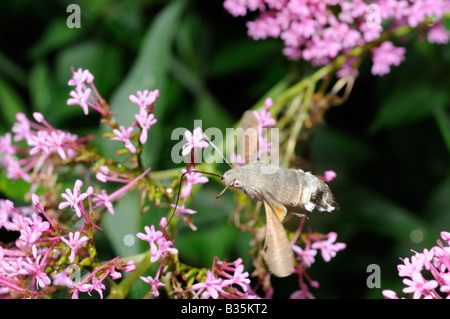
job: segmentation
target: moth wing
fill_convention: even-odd
[[[264,259],[270,271],[275,275],[279,277],[285,277],[290,275],[294,266],[294,257],[287,234],[278,217],[281,213],[276,211],[284,211],[284,215],[286,212],[286,208],[281,205],[273,205],[264,200],[266,216],[266,233],[264,255]]]
[[[240,140],[240,155],[244,158],[244,163],[248,163],[253,161],[256,159],[256,155],[258,143],[257,121],[251,110],[247,110],[243,115],[241,121],[241,128],[243,129],[243,133],[240,137],[239,142]]]
[[[287,214],[287,210],[285,206],[279,203],[268,189],[262,190],[261,191],[263,195],[263,196],[267,202],[273,209],[274,214],[275,214],[280,222],[282,222],[286,216]]]

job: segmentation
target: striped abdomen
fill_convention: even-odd
[[[298,207],[303,207],[310,212],[316,207],[319,211],[332,211],[339,208],[328,185],[324,182],[310,173],[302,170],[288,169],[259,162],[254,162],[243,166],[234,168],[228,171],[224,174],[222,179],[227,186],[240,189],[250,197],[260,201],[275,201],[285,206]]]

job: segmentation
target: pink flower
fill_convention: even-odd
[[[191,286],[192,291],[193,290],[197,290],[199,291],[195,294],[194,298],[198,298],[198,294],[202,293],[202,298],[207,300],[210,296],[211,297],[216,300],[219,296],[219,292],[222,292],[222,279],[220,278],[215,277],[213,273],[209,270],[208,269],[205,282],[195,284]]]
[[[443,244],[441,240],[437,240],[437,245],[428,250],[424,248],[423,253],[416,253],[411,257],[411,261],[407,258],[402,259],[404,264],[398,265],[399,277],[410,277],[403,279],[403,283],[407,286],[403,290],[404,293],[413,293],[413,299],[419,298],[423,295],[427,299],[441,299],[450,297],[450,276],[448,271],[450,268],[450,247]],[[393,291],[382,291],[385,298],[398,298]],[[447,239],[450,234],[444,230],[441,234],[442,239]],[[422,271],[426,270],[429,272],[423,277]],[[436,289],[439,285],[441,289]],[[430,280],[425,278],[431,278]],[[438,291],[442,293],[440,295]]]
[[[25,114],[21,113],[17,113],[15,118],[19,121],[13,124],[12,131],[13,132],[15,133],[14,137],[14,141],[27,140],[28,140],[31,131],[30,130],[30,125],[29,121],[25,115]]]
[[[165,238],[163,234],[167,234],[164,228],[167,224],[166,218],[162,218],[160,222],[160,227],[163,227],[164,233],[160,231],[156,231],[154,225],[149,226],[145,226],[144,229],[146,233],[137,233],[137,237],[142,240],[149,242],[150,246],[150,251],[152,255],[151,262],[156,262],[163,255],[163,259],[167,253],[173,254],[177,254],[178,252],[177,248],[172,248],[173,242]]]
[[[121,125],[118,129],[113,129],[113,133],[117,136],[116,137],[112,137],[111,140],[116,140],[121,141],[125,143],[125,147],[132,153],[136,153],[136,149],[135,146],[131,143],[130,138],[133,131],[133,126],[126,128],[125,127]]]
[[[65,133],[61,131],[52,131],[49,136],[48,134],[47,137],[47,143],[50,148],[55,149],[62,159],[65,160],[66,158],[66,154],[65,154],[63,146],[65,142],[66,133]]]
[[[372,53],[373,65],[371,71],[373,75],[382,75],[386,74],[390,72],[390,66],[394,65],[397,66],[404,60],[405,48],[398,48],[393,45],[391,41],[384,41],[379,47],[372,49]]]
[[[315,299],[314,295],[311,294],[306,283],[301,283],[300,288],[302,288],[294,292],[290,295],[290,299]]]
[[[69,240],[68,240],[61,236],[61,240],[71,249],[71,253],[69,259],[70,263],[74,263],[75,261],[75,255],[77,251],[83,244],[89,240],[89,238],[85,236],[84,236],[80,238],[80,233],[81,232],[77,231],[75,233],[71,232],[69,234]]]
[[[43,232],[47,230],[50,226],[50,222],[43,222],[42,218],[37,215],[33,213],[32,219],[28,218],[24,218],[23,221],[25,222],[22,229],[20,229],[20,235],[19,240],[30,245],[34,245],[41,236]]]
[[[103,299],[103,295],[102,290],[106,289],[105,288],[105,286],[100,279],[99,279],[95,276],[93,275],[91,276],[92,290],[96,290],[99,294],[101,299]],[[89,292],[88,292],[89,294],[91,293]]]
[[[140,109],[142,110],[138,113],[140,114],[135,114],[135,117],[138,123],[142,130],[140,137],[140,143],[143,144],[147,141],[147,133],[151,126],[155,124],[156,124],[157,120],[155,119],[154,114],[148,114],[147,111]]]
[[[445,44],[449,42],[450,38],[450,31],[447,30],[441,22],[433,25],[430,29],[427,35],[427,38],[428,42],[432,43],[441,44]]]
[[[91,89],[87,88],[84,90],[82,86],[77,86],[76,88],[69,93],[72,98],[68,99],[67,101],[67,105],[77,105],[81,106],[83,110],[85,115],[88,115],[89,106],[87,102],[89,98],[91,93]]]
[[[209,180],[199,172],[192,172],[186,173],[187,171],[186,169],[182,169],[182,173],[185,174],[185,175],[187,182],[184,188],[183,186],[182,194],[184,198],[186,198],[190,195],[193,185],[198,184],[203,184],[208,182]]]
[[[244,272],[244,266],[241,264],[236,267],[236,268],[233,273],[233,277],[230,279],[223,280],[222,284],[222,288],[223,287],[231,286],[232,284],[236,284],[240,286],[245,293],[250,282],[249,278],[249,274],[248,272]]]
[[[144,229],[146,233],[138,233],[136,236],[140,239],[149,242],[150,246],[151,258],[151,262],[156,262],[161,256],[165,256],[166,253],[177,254],[178,250],[171,247],[173,244],[172,242],[163,237],[163,233],[160,231],[156,231],[154,225],[149,226],[145,226]]]
[[[72,71],[73,75],[72,78],[68,81],[68,85],[73,86],[80,86],[84,84],[84,82],[86,82],[90,84],[94,81],[94,77],[89,71],[88,69],[84,70],[80,68],[75,72],[74,72],[72,67]]]
[[[159,258],[163,257],[168,253],[173,254],[177,254],[178,252],[177,248],[172,248],[173,243],[172,242],[172,241],[165,239],[167,238],[162,237],[157,241],[158,247],[158,248],[154,253],[152,250],[152,253],[151,262],[155,262],[160,259]]]
[[[136,104],[146,111],[146,107],[154,103],[158,97],[159,95],[159,90],[150,91],[146,90],[142,91],[137,91],[137,96],[133,95],[129,95],[129,97],[130,101]]]
[[[175,208],[175,212],[173,216],[174,217],[175,217],[179,216],[183,214],[187,214],[192,215],[197,213],[197,211],[187,208],[184,207],[184,205],[180,206],[177,206],[173,204],[170,204],[171,207]]]
[[[136,236],[140,239],[148,242],[151,244],[153,244],[163,236],[163,233],[160,231],[156,231],[154,225],[149,226],[151,227],[147,226],[144,227],[145,233],[146,234],[138,232]]]
[[[136,269],[135,262],[132,260],[131,260],[127,262],[125,267],[125,271],[127,272],[131,272],[135,270]]]
[[[39,131],[35,134],[31,135],[27,141],[28,145],[32,147],[29,152],[30,155],[34,155],[37,154],[42,151],[42,152],[46,154],[50,154],[50,151],[47,142],[48,131]]]
[[[430,294],[428,290],[432,290],[438,286],[438,285],[437,281],[433,280],[428,280],[430,281],[425,280],[421,274],[419,273],[415,273],[413,274],[412,275],[412,280],[408,279],[404,279],[403,282],[404,284],[410,286],[403,289],[404,294],[405,293],[413,293],[413,299],[419,299],[421,295],[425,295],[426,296]]]
[[[74,187],[73,192],[68,188],[66,189],[66,193],[61,194],[61,198],[62,197],[67,200],[65,201],[67,202],[61,202],[58,207],[59,209],[63,209],[71,205],[71,209],[75,212],[78,217],[81,217],[82,212],[81,211],[79,205],[88,195],[87,193],[81,193],[81,188],[82,184],[83,184],[81,180],[77,180],[75,183]]]
[[[301,0],[225,0],[223,6],[233,16],[245,16],[250,11],[259,10],[259,15],[255,20],[246,22],[248,35],[255,40],[265,39],[269,37],[280,38],[284,41],[283,54],[293,60],[303,59],[309,61],[314,65],[322,65],[326,64],[339,55],[347,53],[349,49],[366,44],[379,38],[384,30],[389,31],[405,25],[416,27],[430,17],[441,19],[444,13],[449,10],[448,0],[419,0],[411,1],[381,0],[370,2],[359,0],[353,1],[335,0],[331,1]],[[429,42],[446,43],[449,37],[448,31],[439,27],[429,33]],[[399,64],[380,62],[373,65],[372,74],[383,75],[390,71],[390,66]],[[377,6],[378,10],[374,12],[372,5]]]
[[[415,273],[420,273],[423,267],[423,259],[419,258],[416,257],[418,256],[412,256],[410,262],[409,258],[404,258],[403,261],[404,265],[398,265],[397,268],[399,272],[399,276],[402,277],[408,276],[410,277]]]
[[[182,155],[185,156],[190,153],[193,149],[200,148],[205,148],[208,146],[208,142],[204,141],[204,136],[201,128],[199,127],[198,127],[194,129],[192,133],[190,131],[186,131],[184,135],[187,141],[187,143],[183,145],[182,150]]]
[[[327,262],[331,260],[331,258],[335,257],[337,252],[346,248],[346,244],[344,243],[335,243],[335,242],[337,238],[337,233],[333,232],[331,232],[327,235],[328,239],[326,240],[313,243],[311,247],[318,250],[319,249],[321,250],[322,258]]]
[[[150,276],[145,277],[141,276],[140,275],[141,280],[142,280],[150,285],[151,285],[152,292],[154,296],[154,297],[158,297],[159,295],[158,287],[163,286],[165,286],[165,284],[161,282],[156,278],[154,279]]]
[[[95,207],[103,207],[107,208],[107,209],[111,215],[114,215],[115,212],[114,211],[113,204],[112,204],[110,196],[107,194],[106,190],[101,190],[101,194],[93,194],[94,196],[93,202],[96,203]]]
[[[6,177],[13,180],[18,179],[22,179],[26,182],[29,183],[33,182],[31,178],[27,173],[20,165],[18,161],[13,157],[5,157],[4,161],[2,163],[6,168],[7,172]]]
[[[329,182],[336,178],[337,174],[333,171],[332,170],[328,170],[324,172],[324,181]]]
[[[86,292],[90,293],[91,290],[92,292],[93,286],[94,285],[85,283],[85,281],[77,282],[71,281],[68,277],[67,281],[66,281],[69,287],[69,288],[73,288],[72,296],[71,299],[78,299],[79,294],[80,290],[82,292]]]
[[[92,200],[96,203],[95,207],[106,207],[111,214],[114,215],[114,211],[112,201],[116,199],[131,188],[142,178],[147,175],[151,168],[149,167],[143,172],[138,176],[132,180],[127,182],[127,184],[112,193],[109,196],[105,190],[101,190],[101,194],[94,194],[94,199]],[[104,173],[108,173],[109,171],[103,167],[101,170]],[[125,180],[119,180],[122,182]]]
[[[309,240],[305,248],[306,249],[303,249],[297,245],[293,245],[292,247],[293,251],[297,254],[302,263],[305,268],[310,268],[311,266],[315,261],[315,257],[317,253],[317,250],[313,249],[309,249],[309,242],[310,244]]]
[[[396,292],[395,292],[391,290],[383,290],[382,292],[383,296],[387,299],[400,299],[397,296]]]
[[[440,234],[442,239],[448,243],[446,244],[449,244],[450,246],[450,232],[444,231],[443,230]]]
[[[240,16],[245,16],[247,12],[246,1],[247,0],[225,0],[223,5],[226,10],[235,17]]]
[[[271,113],[267,110],[269,109],[263,109],[258,112],[259,111],[253,111],[253,114],[257,121],[258,129],[266,127],[270,127],[275,125],[276,123],[275,118],[274,120],[271,116]]]
[[[43,256],[39,255],[35,260],[34,263],[28,256],[23,264],[24,268],[24,271],[26,268],[27,274],[31,274],[36,276],[35,277],[37,282],[37,287],[43,287],[47,286],[51,284],[51,280],[47,275],[44,270],[44,266],[40,264],[40,258]]]

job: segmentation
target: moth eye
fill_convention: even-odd
[[[239,188],[243,187],[242,186],[240,181],[239,180],[235,180],[234,183],[234,187]]]

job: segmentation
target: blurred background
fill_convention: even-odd
[[[278,40],[255,41],[247,36],[245,23],[250,17],[234,18],[225,11],[220,0],[200,1],[105,1],[46,1],[45,5],[32,0],[0,1],[0,135],[10,131],[17,112],[41,112],[54,127],[68,130],[79,135],[97,134],[96,144],[107,152],[118,145],[102,141],[99,117],[92,112],[85,117],[80,107],[66,105],[70,90],[66,83],[71,78],[70,67],[88,69],[94,74],[96,87],[118,114],[118,124],[131,125],[136,110],[127,97],[139,90],[161,90],[154,112],[159,123],[152,127],[144,150],[145,164],[156,172],[180,166],[171,162],[170,151],[179,140],[171,140],[171,133],[177,126],[193,130],[193,119],[201,119],[203,129],[233,127],[245,110],[253,106],[272,88],[289,74],[300,79],[314,70],[307,63],[287,61],[281,52],[283,44]],[[371,61],[365,60],[362,64],[352,92],[346,103],[327,111],[324,122],[315,128],[311,137],[302,147],[301,155],[315,175],[331,168],[339,175],[330,185],[341,207],[340,211],[330,214],[312,213],[305,226],[323,233],[338,232],[338,242],[345,242],[348,246],[327,264],[318,256],[308,275],[321,284],[319,289],[310,288],[316,298],[382,298],[381,289],[401,290],[402,285],[396,268],[400,257],[409,257],[412,250],[419,251],[433,246],[443,230],[450,231],[450,46],[429,45],[419,33],[394,41],[407,48],[405,61],[382,78],[370,75]],[[236,230],[229,217],[234,208],[232,192],[218,200],[214,198],[223,186],[212,178],[212,182],[198,189],[195,195],[195,223],[198,229],[195,233],[186,227],[181,227],[176,243],[181,260],[196,266],[210,267],[214,255],[232,260],[242,256],[249,271],[252,263],[248,256],[250,235]],[[144,246],[124,247],[123,236],[141,230],[145,224],[157,221],[168,212],[167,207],[151,207],[143,216],[132,217],[130,212],[139,211],[139,195],[134,194],[119,204],[115,216],[106,216],[103,225],[105,232],[98,237],[99,253],[106,255],[131,255],[143,250]],[[1,172],[1,195],[23,205],[24,184],[8,181]],[[285,298],[297,288],[295,280],[274,278],[275,298]],[[67,5],[77,3],[81,9],[81,28],[71,29],[66,26]],[[378,264],[381,270],[381,287],[370,289],[366,283],[369,264]],[[11,235],[0,230],[2,241],[11,240]],[[131,291],[130,297],[139,297],[139,292]],[[228,167],[224,164],[217,169],[224,172]]]

